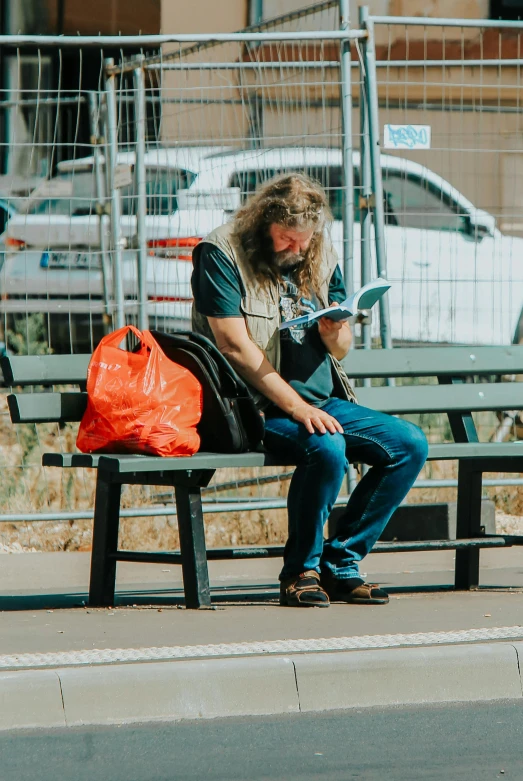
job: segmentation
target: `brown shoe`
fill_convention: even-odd
[[[315,570],[309,570],[297,576],[282,581],[280,587],[280,605],[284,606],[301,607],[329,607],[330,602],[327,594],[320,585],[320,576]]]
[[[343,580],[333,578],[322,573],[321,580],[321,584],[331,601],[340,601],[352,604],[381,605],[389,603],[389,597],[387,593],[376,584],[369,584],[364,582],[356,585],[352,581],[346,582]]]

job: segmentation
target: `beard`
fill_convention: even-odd
[[[301,254],[296,254],[286,250],[279,252],[272,252],[272,265],[281,271],[297,266],[304,260],[304,256]]]

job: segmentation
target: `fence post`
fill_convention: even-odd
[[[354,290],[354,186],[352,136],[352,107],[351,54],[349,40],[342,40],[340,48],[340,78],[341,100],[342,136],[342,207],[343,229],[343,273],[346,290],[349,296]],[[339,0],[340,30],[350,30],[350,13],[349,0]],[[354,466],[350,463],[347,474],[347,489],[349,496],[357,485],[357,480]]]
[[[361,286],[370,282],[372,278],[371,236],[372,232],[372,204],[373,194],[371,170],[369,126],[366,102],[365,80],[366,76],[364,62],[360,62],[360,180],[361,194],[359,200],[359,206],[361,237],[360,243],[361,261]],[[371,349],[372,345],[371,326],[368,322],[361,325],[362,333],[362,343],[363,349]],[[370,379],[365,378],[362,384],[366,387],[371,385]],[[361,44],[364,52],[365,40]]]
[[[373,205],[377,268],[379,276],[387,278],[387,270],[384,229],[384,206],[380,150],[380,137],[379,126],[376,63],[374,28],[373,22],[369,15],[368,7],[364,6],[359,9],[359,17],[360,27],[368,32],[368,36],[363,46],[363,56],[365,68],[365,89],[369,131],[371,169],[374,198]],[[379,301],[380,323],[380,335],[383,348],[392,348],[392,343],[390,323],[390,312],[388,296],[386,293]]]
[[[137,196],[136,202],[137,236],[137,268],[138,290],[138,328],[143,331],[149,329],[148,312],[147,275],[146,213],[146,188],[145,165],[145,132],[146,116],[144,70],[142,66],[133,70],[133,81],[135,92],[135,96],[136,152],[135,169]]]
[[[250,12],[249,25],[259,25],[263,20],[263,0],[251,0],[250,5]]]
[[[111,273],[107,239],[105,229],[106,219],[106,197],[105,180],[103,175],[101,155],[101,145],[104,141],[100,136],[100,118],[101,102],[94,91],[89,91],[88,96],[91,143],[93,147],[96,201],[96,210],[99,217],[99,234],[104,304],[103,321],[103,330],[105,335],[111,330],[112,322],[110,287]]]
[[[113,291],[115,303],[115,324],[117,329],[122,328],[125,324],[123,278],[122,268],[123,260],[123,248],[121,232],[121,197],[119,189],[115,185],[115,178],[118,150],[118,131],[115,80],[115,75],[107,70],[115,61],[108,57],[105,61],[105,81],[107,108],[106,119],[108,162],[108,175],[111,208],[110,217],[113,259]]]
[[[351,58],[350,43],[348,39],[341,41],[340,62],[341,115],[342,119],[342,201],[343,223],[343,271],[346,290],[349,295],[354,291],[353,267],[354,245],[354,204],[352,130]],[[350,21],[349,0],[339,0],[340,22],[340,29],[344,31],[350,29]]]

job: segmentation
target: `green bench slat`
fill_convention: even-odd
[[[217,468],[241,466],[251,467],[258,466],[293,466],[285,461],[263,453],[229,454],[199,453],[187,458],[163,458],[135,455],[100,455],[98,465],[108,471],[121,474],[139,471],[154,471]],[[444,460],[504,457],[523,456],[523,442],[519,443],[439,444],[430,446],[429,460]]]
[[[523,374],[523,346],[512,345],[510,346],[404,348],[365,350],[359,349],[350,351],[342,363],[349,377],[354,379],[361,378],[403,377],[418,376],[469,376],[479,374]]]
[[[164,458],[142,455],[117,455],[103,454],[98,457],[98,467],[114,473],[123,474],[139,471],[149,472],[162,471],[177,471],[189,469],[216,469],[228,467],[294,466],[286,461],[264,453],[222,454],[201,452],[190,457]],[[487,458],[521,457],[523,463],[523,441],[504,443],[452,443],[430,445],[428,460],[446,460]],[[79,456],[76,466],[94,466],[94,463],[88,464],[85,456]],[[86,457],[95,459],[96,455]],[[46,457],[56,454],[47,454]]]
[[[99,466],[100,459],[103,459],[102,465],[109,471],[118,473],[140,471],[161,471],[165,469],[183,470],[188,468],[193,469],[201,469],[245,466],[249,467],[269,465],[275,465],[275,460],[264,453],[225,454],[205,453],[198,453],[191,457],[165,458],[134,454],[125,455],[66,453],[45,453],[42,458],[42,465],[47,466],[69,468],[95,468]]]
[[[428,460],[453,460],[458,459],[470,460],[480,458],[485,459],[521,457],[523,460],[523,441],[515,441],[517,442],[494,443],[446,443],[430,444],[429,450]]]
[[[357,395],[361,405],[390,414],[403,414],[523,409],[523,383],[485,383],[467,384],[458,385],[437,385],[360,388]],[[87,401],[87,395],[83,393],[45,393],[34,393],[12,394],[7,397],[13,423],[64,422],[81,420]]]
[[[138,471],[149,472],[194,469],[218,469],[228,467],[290,466],[288,462],[265,453],[251,453],[229,454],[200,452],[190,457],[181,457],[165,458],[143,455],[107,455],[103,454],[99,456],[98,467],[119,474],[132,473]]]
[[[361,405],[390,414],[412,414],[419,413],[452,412],[523,409],[523,383],[475,383],[456,385],[436,385],[357,388],[358,401]]]
[[[42,457],[42,466],[48,466],[66,468],[97,468],[100,456],[95,454],[71,453],[45,453]]]
[[[81,384],[86,382],[87,370],[91,355],[87,354],[77,354],[75,355],[19,356],[5,356],[0,359],[0,364],[5,384],[9,386],[16,386],[47,384]]]
[[[399,348],[388,350],[352,350],[343,362],[349,376],[356,379],[366,377],[373,378],[388,377],[472,375],[479,374],[523,374],[523,346],[511,345],[506,346]],[[90,355],[85,353],[76,355],[4,356],[0,362],[6,385],[57,384],[76,384],[85,382]]]
[[[7,398],[10,415],[13,423],[74,422],[80,421],[86,408],[87,402],[87,393],[73,392],[71,393],[34,393],[10,394]]]
[[[68,468],[95,468],[100,465],[109,471],[121,474],[139,471],[160,471],[216,468],[243,466],[249,467],[270,466],[294,466],[263,453],[226,454],[198,453],[191,457],[163,458],[140,455],[113,455],[107,454],[95,455],[76,453],[47,453],[43,455],[42,462],[44,466]],[[470,460],[480,458],[492,458],[523,457],[523,441],[504,443],[447,443],[430,445],[428,460]]]
[[[43,466],[67,468],[97,468],[102,457],[104,460],[102,465],[109,471],[121,473],[140,471],[159,471],[171,469],[177,470],[192,469],[202,469],[245,466],[249,467],[262,466],[287,466],[287,464],[277,463],[274,458],[262,453],[232,454],[199,453],[191,457],[164,458],[142,455],[125,455],[66,453],[54,453],[50,452],[44,454],[42,458]]]

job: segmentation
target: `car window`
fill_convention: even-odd
[[[10,215],[7,206],[1,203],[0,204],[0,234],[4,232]]]
[[[291,168],[280,169],[272,168],[239,171],[230,176],[229,187],[239,187],[241,191],[242,202],[255,191],[258,185],[279,173],[289,172],[298,172],[305,173],[321,183],[328,195],[329,205],[335,220],[343,220],[343,197],[342,174],[341,166],[312,166],[304,169]],[[354,220],[358,223],[360,218],[359,209],[359,171],[354,168]]]
[[[45,198],[36,201],[28,213],[33,214],[43,214],[77,216],[83,216],[95,213],[96,193],[94,171],[63,174],[57,178],[72,181],[73,185],[73,197]],[[146,170],[146,182],[147,214],[167,215],[177,210],[177,203],[176,194],[178,190],[188,188],[195,178],[195,173],[182,169],[165,169],[151,168]],[[122,214],[127,215],[136,214],[136,188],[134,183],[120,189],[122,200]]]
[[[386,224],[399,226],[405,228],[413,228],[444,231],[456,231],[463,230],[465,213],[460,213],[457,204],[449,199],[447,195],[439,190],[431,183],[418,177],[391,171],[384,171],[383,180],[385,207]]]
[[[304,168],[269,168],[238,171],[231,175],[228,186],[240,188],[242,202],[255,191],[260,184],[278,174],[295,172],[305,173],[322,184],[327,193],[331,210],[335,220],[342,220],[342,171],[340,166],[312,166]]]
[[[55,178],[64,181],[72,181],[73,191],[72,197],[52,198],[36,198],[34,203],[28,211],[29,214],[44,214],[78,216],[92,214],[95,210],[95,187],[94,172],[77,172],[73,174],[63,174]]]
[[[146,172],[146,209],[148,215],[169,215],[177,210],[177,190],[189,188],[197,176],[194,172],[183,169],[171,169],[149,168]],[[121,189],[122,199],[122,206],[123,214],[136,214],[136,195],[135,182],[134,184]]]

